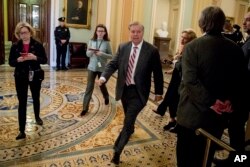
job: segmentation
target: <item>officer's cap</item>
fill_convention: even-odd
[[[65,21],[65,17],[60,17],[58,20],[58,21],[63,22]]]

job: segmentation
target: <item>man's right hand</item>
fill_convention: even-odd
[[[67,41],[64,39],[62,39],[61,42],[63,44]]]
[[[101,77],[100,79],[95,82],[100,86],[104,84],[105,83],[105,79],[104,81]]]

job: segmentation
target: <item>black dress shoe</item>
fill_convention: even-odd
[[[234,162],[229,158],[223,159],[219,159],[215,158],[213,161],[214,165],[215,164],[217,165],[214,167],[227,167],[232,166],[232,162]]]
[[[62,67],[62,70],[67,71],[69,69],[66,67]]]
[[[88,111],[89,110],[83,110],[80,115],[80,116],[84,116]]]
[[[173,133],[177,133],[178,131],[178,125],[175,126],[169,129],[169,132]]]
[[[57,71],[61,70],[61,68],[59,67],[57,67],[56,70]]]
[[[113,163],[116,165],[119,165],[120,161],[120,154],[116,153],[114,153],[114,155],[111,161]]]
[[[171,130],[170,129],[175,127],[177,123],[176,121],[172,121],[174,122],[169,122],[168,124],[163,127],[163,129],[167,131],[167,130]]]
[[[37,118],[36,120],[36,124],[39,125],[41,125],[42,127],[43,123],[43,122],[41,118]]]
[[[161,113],[156,110],[152,110],[153,112],[161,116],[164,116],[165,113]]]
[[[22,139],[26,138],[26,136],[25,132],[20,132],[16,138],[16,140]]]
[[[109,98],[105,98],[105,105],[108,105],[109,103]]]

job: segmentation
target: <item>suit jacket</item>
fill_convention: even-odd
[[[250,73],[250,38],[248,38],[245,42],[243,46],[242,47],[243,53],[244,51],[244,56],[246,57],[248,64],[248,70]]]
[[[243,96],[246,90],[247,64],[242,51],[240,47],[230,40],[227,39],[220,34],[207,34],[192,41],[185,46],[182,59],[182,81],[180,89],[180,99],[177,114],[177,122],[181,125],[188,128],[194,129],[202,127],[210,127],[210,125],[215,124],[215,120],[222,115],[217,114],[209,108],[215,103],[216,99],[220,99],[221,101],[230,100],[232,104],[233,112],[244,112],[246,101]]]
[[[158,52],[157,48],[145,41],[143,41],[137,64],[135,71],[134,79],[138,93],[143,104],[146,105],[149,96],[151,84],[151,76],[153,72],[154,81],[155,94],[162,95],[163,93],[163,76],[162,69],[159,52]],[[113,73],[118,69],[118,75],[116,89],[116,100],[120,100],[122,96],[124,89],[128,65],[131,50],[132,46],[132,42],[128,42],[120,45],[116,54],[112,60],[108,63],[103,73],[102,72],[102,77],[106,78],[107,81]]]

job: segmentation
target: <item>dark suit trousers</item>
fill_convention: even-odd
[[[67,51],[67,45],[65,44],[62,45],[58,44],[56,46],[57,52],[57,56],[56,61],[57,65],[56,63],[57,68],[60,68],[60,64],[62,68],[66,67],[65,62],[66,55]]]
[[[125,86],[125,87],[121,100],[124,110],[125,117],[124,120],[124,124],[122,129],[118,137],[115,142],[114,149],[116,153],[121,154],[121,153],[125,146],[127,144],[130,137],[134,132],[134,126],[137,116],[144,106],[140,99],[139,95],[137,91],[136,86]]]
[[[205,145],[206,141],[204,137],[201,135],[197,136],[195,133],[195,131],[184,127],[180,125],[178,125],[177,140],[177,145],[176,149],[177,157],[177,166],[180,167],[202,167],[202,164],[205,151]]]
[[[235,149],[239,152],[243,152],[245,148],[245,125],[248,119],[249,113],[248,111],[243,112],[235,111],[230,116],[228,128],[228,130],[230,141],[230,146],[234,148]]]
[[[40,110],[40,99],[41,81],[39,80],[35,80],[31,82],[29,82],[27,78],[22,78],[24,77],[18,78],[20,77],[15,77],[16,90],[19,103],[18,112],[19,130],[20,132],[24,132],[25,130],[27,107],[28,85],[29,86],[30,84],[31,95],[32,93],[33,105],[35,117],[36,119],[39,118]]]
[[[206,138],[202,135],[196,135],[195,130],[187,128],[178,124],[177,139],[176,153],[177,155],[177,163],[178,167],[201,167],[203,162],[205,152],[206,144]],[[219,115],[214,112],[208,115],[207,120],[211,124],[203,125],[202,124],[202,128],[217,138],[220,138],[222,135],[226,124],[228,120],[228,116],[226,115]],[[212,162],[216,148],[216,144],[212,141],[209,151],[208,159],[206,167],[211,167]]]
[[[175,118],[176,116],[177,109],[179,100],[179,96],[178,89],[181,81],[181,77],[177,68],[174,68],[172,75],[172,77],[170,81],[169,86],[163,100],[160,104],[157,109],[158,113],[161,113],[159,114],[164,115],[167,109],[167,107],[169,107],[169,111],[170,115],[171,118]]]

